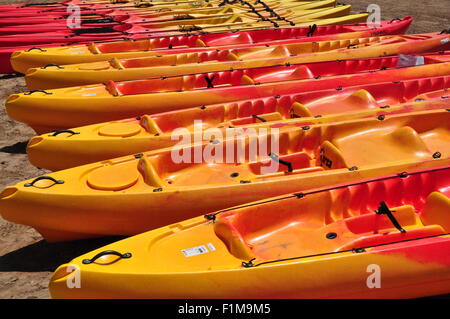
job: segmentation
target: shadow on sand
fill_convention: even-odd
[[[29,141],[24,141],[22,142],[18,142],[14,144],[9,146],[5,146],[1,148],[0,147],[0,152],[14,154],[26,154],[26,149],[28,142]]]
[[[38,242],[11,252],[0,257],[0,271],[3,272],[15,271],[20,272],[37,272],[54,271],[60,265],[69,261],[78,256],[111,243],[126,238],[124,237],[104,237],[101,238],[64,242],[49,243],[44,240]]]

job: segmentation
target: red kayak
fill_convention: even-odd
[[[207,46],[223,46],[241,44],[263,43],[269,41],[293,40],[300,41],[319,41],[384,35],[401,34],[405,33],[412,21],[412,17],[408,16],[402,19],[381,22],[381,27],[373,28],[364,23],[337,25],[303,27],[295,28],[265,29],[228,33],[230,32],[205,33],[177,36],[155,37],[164,47],[160,49],[180,46],[197,47],[200,40]],[[13,51],[28,50],[39,50],[46,47],[52,47],[78,43],[114,41],[148,38],[148,34],[130,34],[126,32],[104,33],[100,32],[96,33],[67,34],[67,32],[39,33],[39,35],[23,35],[11,37],[0,37],[0,74],[14,73],[9,61]],[[106,31],[101,27],[98,31]]]
[[[133,1],[120,0],[115,3],[112,1],[102,1],[104,2],[97,1],[94,3],[88,1],[78,0],[70,0],[70,1],[38,3],[16,4],[0,5],[0,11],[9,11],[31,10],[36,9],[40,10],[55,9],[63,9],[71,5],[76,5],[82,8],[100,7],[107,8],[112,7],[135,6]]]
[[[30,16],[18,17],[0,17],[0,34],[5,34],[9,30],[13,30],[15,26],[20,30],[22,28],[24,33],[31,32],[35,32],[35,24],[42,27],[46,24],[55,25],[59,23],[61,31],[67,28],[66,24],[67,12],[63,12],[61,13],[55,13],[42,15],[38,13],[30,14]],[[139,13],[127,13],[127,12],[115,9],[104,9],[96,11],[89,10],[81,12],[80,21],[96,19],[105,19],[107,18],[113,22],[120,22],[129,19],[135,15],[139,17]],[[138,22],[141,20],[137,19],[135,20]]]
[[[68,28],[67,21],[65,18],[58,18],[53,21],[46,23],[41,23],[33,24],[30,18],[30,23],[25,25],[17,25],[2,27],[0,27],[0,37],[8,36],[8,38],[22,36],[26,36],[35,37],[37,33],[62,32],[76,33],[77,28]],[[89,19],[85,19],[81,24],[79,29],[100,28],[119,26],[125,23],[130,23],[131,20],[135,20],[139,22],[140,18],[138,17],[131,17],[128,15],[119,15],[119,13],[114,13],[115,15],[114,19],[107,17],[95,15],[96,16],[89,16]]]

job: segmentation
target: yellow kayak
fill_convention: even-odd
[[[170,48],[176,52],[183,48],[194,48],[203,50],[207,47],[220,47],[226,45],[233,45],[259,43],[266,44],[272,39],[296,39],[300,37],[307,40],[323,40],[344,39],[358,37],[368,37],[374,35],[404,33],[412,20],[410,16],[399,22],[395,21],[391,23],[387,21],[382,22],[382,28],[371,29],[365,23],[360,26],[356,25],[342,25],[363,22],[367,19],[367,14],[363,13],[335,18],[321,19],[315,19],[314,21],[301,23],[293,27],[268,28],[247,26],[231,31],[238,31],[234,33],[222,31],[210,32],[202,32],[202,34],[186,34],[152,38],[143,40],[134,40],[73,45],[69,46],[61,46],[39,49],[27,49],[15,52],[11,56],[11,64],[15,71],[25,73],[30,67],[45,66],[51,64],[56,64],[60,65],[110,60],[115,57],[120,58],[128,58],[152,56],[152,50],[163,50],[162,54]],[[313,24],[318,26],[312,34],[322,36],[318,39],[307,37]],[[333,37],[333,33],[346,33],[342,36],[338,35]]]
[[[315,90],[345,87],[389,81],[393,78],[403,80],[445,75],[449,74],[450,62],[435,63],[440,61],[439,57],[424,60],[425,65],[376,71],[369,75],[364,72],[319,78],[315,79],[310,69],[296,65],[287,72],[268,72],[263,68],[252,69],[252,73],[264,70],[262,75],[254,78],[247,75],[250,70],[238,70],[213,73],[202,73],[172,78],[128,81],[86,86],[27,92],[20,94],[13,94],[6,100],[6,109],[10,118],[29,124],[38,134],[108,121],[189,108],[204,105],[229,102],[252,98],[256,98],[305,92]],[[340,62],[322,62],[327,64]],[[361,67],[368,66],[362,63]]]
[[[210,142],[191,144],[190,135],[179,132],[174,136],[179,142],[175,147],[98,162],[53,173],[7,187],[0,194],[0,213],[6,220],[34,227],[47,241],[60,241],[110,235],[132,235],[214,211],[270,197],[322,186],[348,182],[416,169],[423,169],[450,164],[450,113],[446,110],[431,111],[361,119],[350,121],[290,128],[251,130],[246,130],[237,138],[218,139],[217,132],[205,131],[204,137],[210,137]],[[233,130],[228,134],[240,134]]]
[[[85,254],[59,267],[52,276],[49,286],[52,298],[224,298],[416,298],[450,293],[450,285],[450,166],[435,169],[409,171],[399,175],[388,175],[378,178],[308,190],[244,205],[167,226],[114,243]]]
[[[288,64],[293,64],[386,56],[396,54],[408,54],[443,50],[450,49],[450,37],[445,34],[431,33],[433,34],[401,35],[349,39],[330,41],[289,43],[280,45],[250,46],[241,48],[209,50],[198,52],[187,49],[185,53],[155,55],[150,57],[123,59],[114,59],[107,61],[30,69],[26,75],[27,86],[32,90],[75,86],[87,84],[104,83],[110,80],[116,81],[131,80],[198,73],[203,72],[212,72]]]
[[[327,123],[358,118],[378,116],[382,117],[391,114],[437,109],[445,109],[450,107],[450,100],[445,99],[448,95],[449,76],[405,81],[397,83],[387,82],[377,84],[352,87],[337,91],[335,89],[302,93],[284,96],[248,100],[188,109],[102,123],[44,134],[31,138],[27,148],[28,159],[34,166],[55,171],[121,156],[173,146],[178,142],[171,138],[176,131],[183,127],[193,135],[199,127],[203,129],[219,129],[224,132],[228,128],[252,128],[269,127],[274,123],[281,127],[301,127],[313,124]]]

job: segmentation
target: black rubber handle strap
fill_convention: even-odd
[[[32,95],[32,94],[37,92],[47,94],[45,95],[50,95],[54,93],[46,92],[45,90],[37,89],[38,90],[33,90],[27,91],[22,94],[27,95]]]
[[[35,183],[41,180],[50,180],[54,182],[56,184],[62,184],[65,182],[62,180],[57,180],[52,177],[48,176],[42,176],[35,178],[32,182],[24,184],[24,187],[29,187],[34,186]]]
[[[284,160],[279,159],[279,156],[273,153],[269,153],[269,157],[273,160],[283,165],[287,166],[288,170],[286,171],[291,172],[293,171],[292,163]]]
[[[98,28],[91,28],[81,29],[77,29],[71,30],[77,35],[93,33],[122,33],[124,32],[115,30],[111,27],[100,27]]]
[[[397,220],[390,210],[387,205],[383,200],[380,204],[379,208],[376,211],[377,214],[383,214],[387,215],[390,220],[396,229],[397,228],[400,232],[405,233],[406,233],[406,230],[402,228],[402,227]]]
[[[25,52],[29,52],[33,50],[38,50],[42,52],[46,52],[48,51],[38,47],[32,47],[32,48],[25,50]]]
[[[182,32],[186,32],[199,31],[203,29],[200,27],[196,27],[184,28],[184,26],[180,26],[179,31]]]
[[[398,18],[391,19],[389,23],[393,23],[395,21],[402,21],[402,19],[401,19],[397,17]]]
[[[42,69],[46,69],[48,67],[57,67],[59,69],[63,69],[65,68],[57,64],[56,64],[51,63],[46,65],[40,68]]]
[[[448,28],[443,30],[438,34],[450,34],[450,28]]]
[[[88,24],[105,23],[110,23],[117,22],[112,18],[100,18],[98,19],[89,19],[81,21],[81,24]]]
[[[126,253],[122,254],[116,251],[112,250],[107,250],[101,252],[96,255],[91,259],[85,259],[81,262],[84,264],[90,264],[95,262],[98,258],[108,255],[114,255],[120,257],[119,259],[126,258],[131,258],[132,254],[130,253]]]
[[[67,130],[57,130],[55,131],[51,134],[48,136],[56,136],[63,133],[70,133],[71,135],[80,134],[79,132],[75,132],[71,130],[65,129]]]
[[[207,88],[214,88],[213,79],[214,81],[215,75],[213,75],[210,79],[206,74],[204,77],[204,78],[207,83]]]
[[[309,37],[313,35],[317,28],[317,25],[315,24],[309,26],[309,31],[307,32],[307,36]]]
[[[262,122],[267,122],[267,120],[259,116],[254,114],[254,115],[251,116],[256,119],[257,119]]]

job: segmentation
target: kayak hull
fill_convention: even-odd
[[[398,81],[419,78],[446,75],[450,66],[450,62],[445,62],[414,67],[379,71],[372,73],[370,77],[363,73],[310,80],[310,79],[268,83],[217,87],[206,89],[144,94],[118,95],[114,96],[105,85],[98,85],[50,90],[46,91],[11,95],[6,102],[6,109],[10,118],[28,124],[39,134],[57,130],[70,128],[108,121],[116,120],[148,114],[152,114],[212,104],[230,102],[245,99],[250,96],[256,98],[305,92],[312,90],[319,90],[335,88],[339,90],[344,87],[384,82],[395,77]],[[142,80],[140,86],[146,88],[146,80]],[[84,107],[89,102],[89,108]]]
[[[236,34],[224,33],[214,33],[210,34],[154,38],[150,41],[152,50],[161,50],[165,52],[170,45],[174,47],[196,47],[200,50],[199,41],[210,47],[231,45],[244,46],[253,42],[262,43],[272,40],[284,40],[296,38],[306,41],[317,41],[396,34],[403,34],[408,28],[412,21],[412,17],[406,17],[399,21],[382,21],[381,27],[372,29],[365,24],[357,25],[333,25],[321,26],[320,22],[311,37],[306,36],[310,27],[270,29],[266,30],[240,31]],[[127,46],[133,42],[118,42],[116,43],[99,45],[100,50],[115,51],[111,53],[94,54],[85,46],[75,46],[41,51],[37,50],[16,52],[11,58],[12,67],[18,72],[25,73],[29,68],[44,66],[51,63],[61,65],[109,60],[115,57],[122,58],[145,57],[151,52],[140,52],[134,49],[128,51]],[[29,49],[29,47],[12,49],[1,49],[9,52],[8,54],[4,53],[5,57],[0,56],[2,62],[9,65],[9,57],[15,51]],[[42,48],[49,45],[41,44]],[[111,46],[117,46],[118,48],[112,49]]]
[[[13,222],[32,226],[49,241],[60,241],[97,236],[116,235],[132,235],[213,211],[262,199],[302,190],[408,171],[448,165],[449,161],[449,112],[444,110],[386,116],[382,121],[378,118],[318,125],[301,130],[297,128],[280,130],[280,149],[273,150],[288,160],[298,158],[297,167],[292,173],[284,172],[281,166],[278,171],[261,172],[263,163],[267,163],[267,153],[258,161],[244,161],[240,166],[233,162],[207,164],[200,160],[200,164],[192,163],[192,158],[180,161],[181,154],[206,154],[213,144],[222,149],[238,141],[230,139],[215,144],[211,142],[165,149],[134,156],[129,156],[77,167],[49,174],[45,178],[31,180],[6,188],[0,195],[0,212],[5,219]],[[342,140],[353,145],[349,148],[339,146],[346,155],[340,155],[326,142],[341,134],[348,134],[348,130],[364,133],[350,135],[352,139]],[[372,138],[367,139],[364,134],[374,131],[374,126],[381,129]],[[301,143],[309,154],[292,148]],[[380,149],[380,140],[387,142],[385,152]]]
[[[251,126],[270,124],[270,118],[276,112],[288,119],[294,103],[298,103],[310,110],[311,114],[301,113],[302,118],[286,120],[285,126],[290,125],[303,126],[369,116],[378,116],[438,108],[449,108],[450,104],[444,98],[448,93],[447,89],[450,85],[450,76],[440,77],[404,81],[396,83],[388,82],[346,88],[338,92],[334,89],[301,93],[283,96],[248,100],[215,105],[209,105],[204,108],[195,108],[144,116],[152,118],[153,125],[143,126],[142,118],[133,118],[73,128],[68,132],[59,134],[42,134],[31,139],[27,148],[28,159],[34,166],[55,171],[117,157],[173,146],[176,142],[170,137],[175,130],[180,127],[192,128],[195,121],[201,120],[204,128],[227,127],[227,122],[236,125],[241,122]],[[268,118],[269,122],[263,123],[257,119],[249,120],[254,113],[263,118]],[[418,98],[423,99],[426,95],[426,101],[412,103],[398,104],[408,101],[414,101]],[[240,118],[226,115],[238,113],[234,109],[239,109]],[[341,103],[341,108],[336,110],[334,106],[337,100]],[[279,120],[281,116],[275,116],[273,120]],[[325,98],[329,104],[323,103]]]
[[[403,176],[389,175],[372,180],[360,180],[353,184],[339,184],[323,188],[308,190],[303,199],[291,194],[215,212],[215,222],[199,217],[184,221],[116,242],[83,255],[57,268],[50,281],[49,288],[53,298],[172,298],[176,299],[215,298],[229,299],[243,298],[416,298],[449,293],[450,274],[449,265],[450,237],[444,225],[428,221],[426,207],[430,198],[440,191],[447,203],[437,214],[448,217],[448,186],[449,166],[431,170],[409,172]],[[344,197],[347,201],[339,205],[342,216],[334,216],[335,225],[343,221],[356,223],[374,215],[372,208],[382,201],[391,207],[398,207],[400,201],[405,203],[400,209],[407,210],[417,206],[422,213],[415,215],[415,225],[408,227],[402,235],[391,224],[377,240],[370,243],[366,239],[378,237],[376,233],[353,234],[358,239],[347,249],[328,249],[322,254],[294,254],[292,258],[258,259],[250,261],[243,256],[238,256],[229,244],[229,239],[222,237],[220,226],[228,217],[238,229],[247,216],[262,216],[277,220],[270,225],[281,232],[281,227],[296,227],[283,224],[290,208],[291,216],[300,210],[294,207],[305,207],[309,202],[310,216],[322,210],[330,193],[336,196],[335,202]],[[316,237],[315,245],[328,244],[338,239],[327,239],[324,234],[309,230],[310,237]],[[82,284],[77,289],[69,288],[76,280],[76,275],[81,276]],[[275,232],[263,238],[267,241],[274,241],[280,235]],[[428,201],[421,205],[412,199],[417,194]],[[359,202],[355,196],[363,193],[368,202]],[[399,188],[405,191],[401,198],[391,190]],[[126,257],[108,256],[108,252],[115,252]],[[244,239],[235,246],[248,244]],[[103,256],[90,263],[99,253]],[[283,250],[287,252],[292,248],[286,245]],[[314,245],[306,244],[306,248],[313,249]],[[353,218],[345,214],[354,213]],[[299,231],[308,232],[297,226]],[[253,222],[253,229],[259,224]],[[284,242],[290,242],[287,235]],[[399,211],[394,213],[399,218]]]

